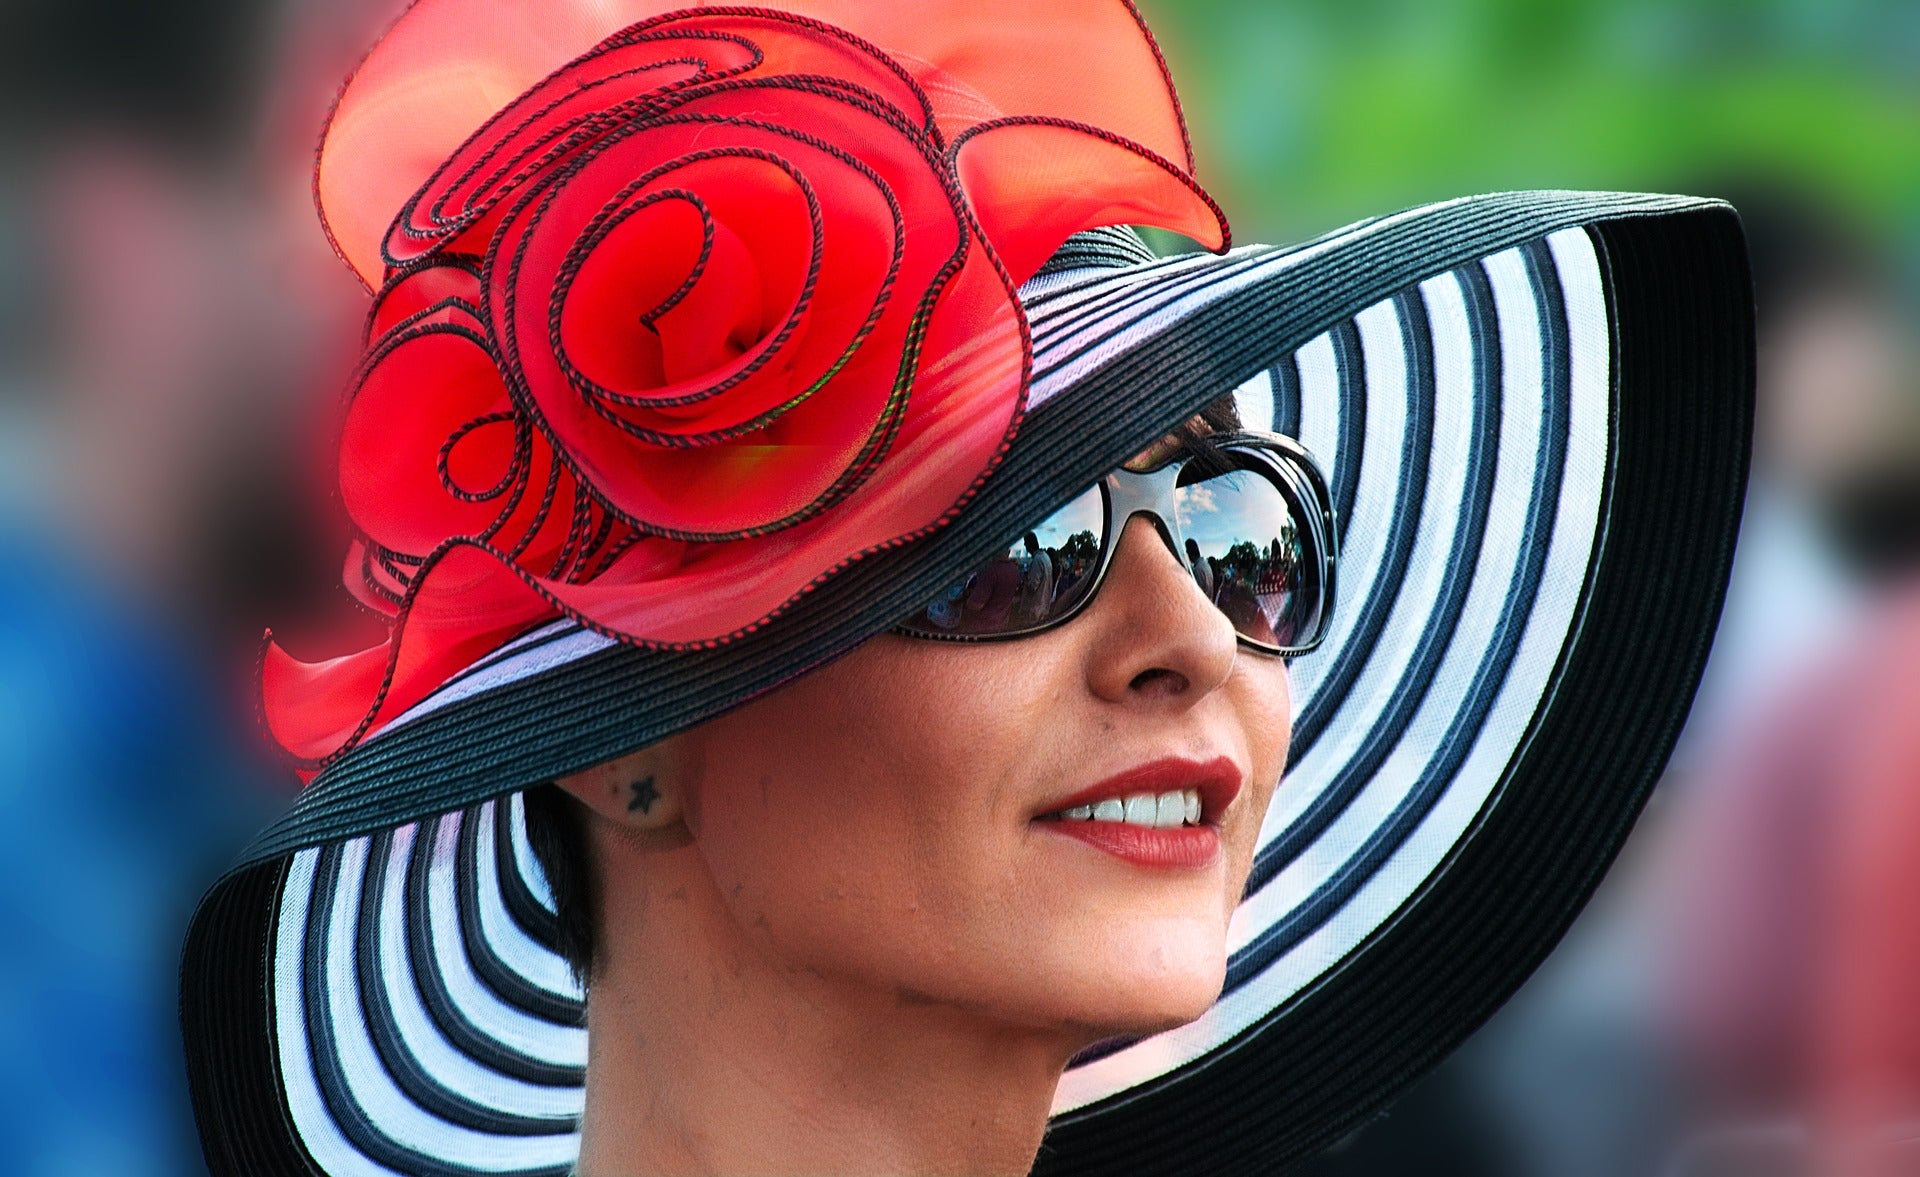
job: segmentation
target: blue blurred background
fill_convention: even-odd
[[[1920,3],[1898,0],[1139,0],[1174,62],[1207,182],[1246,241],[1294,239],[1419,201],[1511,187],[1633,188],[1723,194],[1745,211],[1754,250],[1761,333],[1760,423],[1754,482],[1727,612],[1694,722],[1623,860],[1559,953],[1460,1054],[1309,1170],[1331,1175],[1871,1174],[1920,1172],[1901,1142],[1920,1134],[1920,941],[1910,902],[1920,887],[1920,478]],[[395,0],[0,0],[0,851],[0,1156],[27,1177],[200,1173],[178,1062],[172,972],[191,902],[295,786],[261,744],[251,686],[262,633],[334,604],[344,529],[326,485],[325,446],[365,297],[327,248],[307,199],[311,146],[336,83],[397,7]]]

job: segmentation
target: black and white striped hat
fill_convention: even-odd
[[[1260,1173],[1321,1148],[1381,1107],[1485,1019],[1550,950],[1619,848],[1685,717],[1717,616],[1745,485],[1753,378],[1749,298],[1738,218],[1723,203],[1682,197],[1544,192],[1471,197],[1368,221],[1300,246],[1150,260],[1125,233],[1083,235],[1021,293],[1033,335],[1034,373],[1027,422],[977,500],[939,533],[849,568],[750,639],[707,650],[643,650],[560,621],[496,651],[330,766],[209,895],[195,919],[184,962],[183,1010],[197,1112],[216,1175],[566,1174],[575,1155],[585,1058],[581,997],[555,945],[551,899],[524,836],[519,790],[644,747],[824,663],[907,615],[982,557],[1226,390],[1236,389],[1245,423],[1299,437],[1326,466],[1344,534],[1341,605],[1323,647],[1293,662],[1293,760],[1268,812],[1245,897],[1232,923],[1226,991],[1193,1025],[1085,1055],[1063,1077],[1038,1171],[1049,1173]]]

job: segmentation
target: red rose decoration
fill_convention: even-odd
[[[1163,76],[1120,75],[1158,57],[1130,6],[1077,0],[1024,23],[1106,61],[1040,84],[993,58],[1017,45],[1029,71],[1049,61],[993,1],[919,7],[907,22],[885,2],[809,5],[889,36],[890,53],[840,25],[766,9],[709,9],[637,20],[547,75],[513,82],[606,4],[464,6],[459,0],[420,0],[344,90],[324,147],[316,187],[341,253],[380,287],[341,440],[341,493],[362,536],[346,575],[358,598],[392,618],[388,642],[338,660],[306,665],[270,648],[264,687],[275,736],[311,764],[338,753],[514,633],[563,613],[624,640],[663,645],[713,644],[749,632],[848,561],[935,528],[971,495],[1002,453],[1023,407],[1030,358],[1015,288],[1066,236],[1094,224],[1156,222],[1224,247],[1224,222],[1190,178],[1183,129]],[[457,141],[460,113],[500,80],[518,90]],[[403,181],[413,186],[371,231]]]

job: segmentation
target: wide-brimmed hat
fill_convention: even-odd
[[[891,5],[829,2],[652,17],[650,5],[494,5],[421,0],[346,87],[320,162],[320,203],[343,254],[379,291],[343,444],[343,496],[362,531],[348,579],[389,624],[385,643],[329,663],[268,659],[269,720],[316,775],[195,916],[183,966],[183,1015],[201,1135],[216,1174],[564,1174],[573,1162],[586,1056],[582,994],[558,950],[552,900],[523,830],[522,790],[635,751],[776,688],[896,624],[1022,531],[1215,399],[1234,391],[1245,425],[1298,437],[1325,465],[1342,535],[1339,606],[1322,647],[1292,661],[1293,745],[1230,936],[1227,987],[1210,1013],[1182,1029],[1086,1052],[1062,1078],[1042,1172],[1256,1172],[1311,1153],[1377,1110],[1493,1012],[1555,943],[1623,841],[1685,718],[1717,617],[1745,485],[1753,378],[1748,284],[1737,216],[1724,203],[1680,196],[1530,191],[1471,197],[1375,218],[1304,244],[1154,258],[1120,221],[1155,223],[1225,248],[1224,225],[1198,188],[1158,51],[1122,0],[1063,1],[1034,29],[981,0],[894,19]],[[663,343],[621,352],[565,292],[614,290],[598,270],[658,265],[605,319],[696,304],[702,274],[784,248],[794,255],[762,267],[768,306],[713,374]],[[843,206],[915,183],[922,195],[870,206],[899,230],[849,278],[823,277]],[[745,166],[776,172],[806,242],[755,240],[724,205]],[[770,481],[743,480],[728,453],[776,451],[785,427],[804,458]],[[867,294],[857,316],[799,322],[826,281]],[[1020,80],[1056,64],[1082,72],[1062,88]],[[774,93],[817,123],[776,126]]]

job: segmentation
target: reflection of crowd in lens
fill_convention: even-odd
[[[1072,605],[1097,556],[1099,542],[1092,531],[1080,531],[1053,548],[1042,547],[1035,532],[1026,533],[1018,545],[943,592],[924,611],[928,626],[953,633],[993,633],[1037,625]],[[1195,539],[1187,538],[1184,547],[1189,569],[1201,591],[1229,617],[1237,632],[1261,642],[1287,644],[1299,627],[1292,608],[1300,595],[1303,572],[1298,538],[1291,523],[1264,546],[1247,539],[1235,542],[1220,556],[1203,555]]]
[[[932,627],[953,632],[995,632],[1037,625],[1073,602],[1077,587],[1089,572],[1098,541],[1090,530],[1074,534],[1057,548],[1042,547],[1035,532],[1026,532],[1018,546],[947,589],[926,609],[926,620]]]
[[[1197,545],[1189,539],[1189,557],[1196,580],[1232,622],[1237,632],[1258,641],[1280,645],[1290,642],[1298,627],[1291,611],[1300,587],[1302,573],[1297,537],[1291,524],[1264,546],[1249,540],[1235,541],[1222,556],[1199,559]]]

